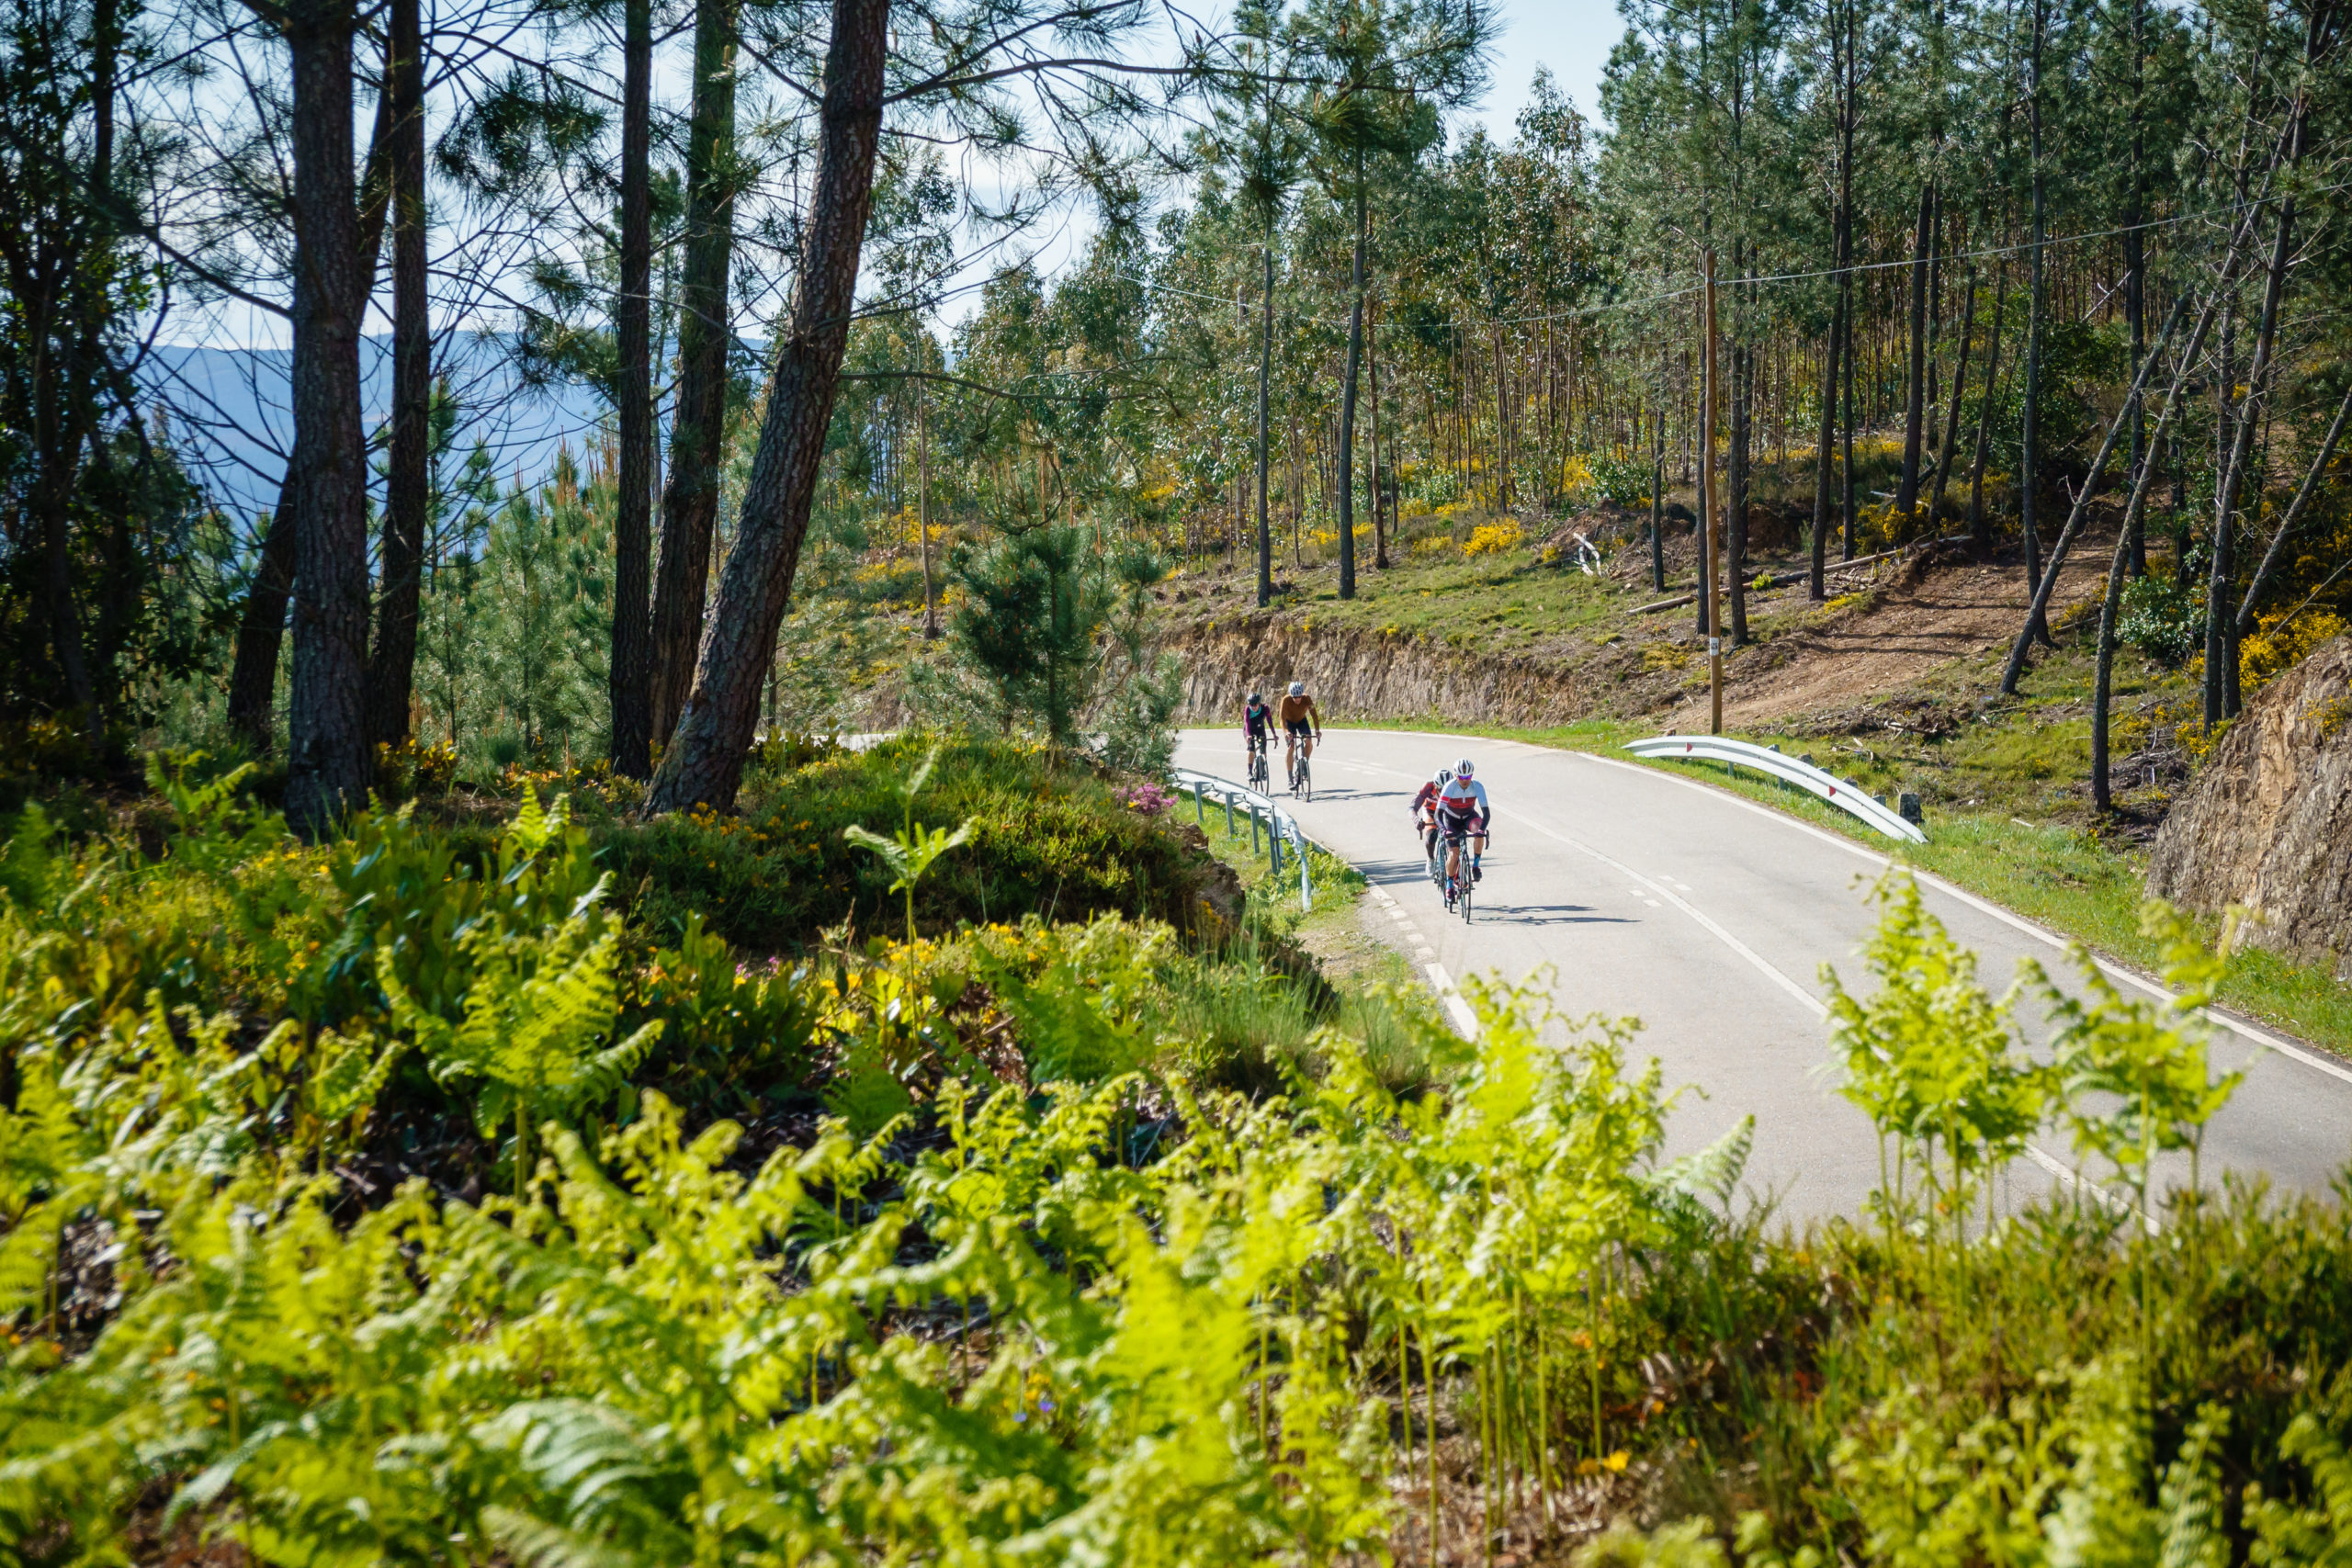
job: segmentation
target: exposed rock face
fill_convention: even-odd
[[[2329,962],[2340,978],[2352,978],[2352,636],[2325,644],[2256,694],[2156,836],[2149,876],[2149,891],[2185,906],[2215,914],[2233,903],[2255,910],[2260,920],[2245,939],[2310,962]]]
[[[1304,681],[1322,713],[1331,718],[1441,716],[1450,722],[1537,727],[1566,724],[1592,713],[1595,704],[1585,675],[1545,661],[1477,656],[1404,637],[1303,626],[1254,617],[1192,629],[1170,645],[1184,665],[1187,696],[1182,716],[1190,722],[1236,721],[1250,690],[1263,691],[1271,700],[1289,681]]]

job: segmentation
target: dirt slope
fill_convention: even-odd
[[[1747,727],[1847,707],[1910,685],[1951,660],[2007,650],[2030,603],[2022,570],[2012,560],[1980,565],[1950,547],[1916,564],[1871,609],[1816,626],[1794,628],[1757,650],[1757,660],[1769,666],[1754,675],[1736,661],[1726,686],[1726,725]],[[2064,566],[2050,613],[2052,621],[2097,600],[2113,545],[2113,535],[2079,540]]]

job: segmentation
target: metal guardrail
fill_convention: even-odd
[[[1182,768],[1172,768],[1170,776],[1179,788],[1193,795],[1197,823],[1204,825],[1210,795],[1217,796],[1226,813],[1227,835],[1235,835],[1234,814],[1237,805],[1249,813],[1253,847],[1256,853],[1261,822],[1265,829],[1265,848],[1272,873],[1278,875],[1283,872],[1283,848],[1286,840],[1297,865],[1302,909],[1311,910],[1313,891],[1306,848],[1309,841],[1295,817],[1281,807],[1272,797],[1216,775]]]
[[[1623,749],[1646,759],[1711,761],[1748,767],[1802,788],[1857,818],[1887,836],[1910,842],[1925,843],[1928,839],[1922,829],[1856,785],[1810,763],[1769,748],[1721,737],[1665,735],[1627,743]]]

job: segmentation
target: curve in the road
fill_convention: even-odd
[[[1333,730],[1317,757],[1317,798],[1294,807],[1307,832],[1365,872],[1385,923],[1442,996],[1452,996],[1451,976],[1492,971],[1511,978],[1550,968],[1554,1000],[1565,1015],[1634,1016],[1671,1077],[1705,1091],[1678,1107],[1669,1129],[1669,1153],[1703,1145],[1751,1112],[1758,1120],[1750,1183],[1774,1191],[1795,1215],[1855,1211],[1879,1179],[1876,1132],[1826,1075],[1825,1000],[1803,978],[1833,963],[1849,986],[1867,980],[1853,956],[1871,920],[1858,887],[1891,863],[1884,855],[1701,782],[1607,758],[1516,742],[1430,733]],[[2216,1013],[2213,1021],[2253,1048],[2244,1085],[2207,1134],[2206,1162],[2322,1190],[2352,1154],[2352,1066],[2240,1020]],[[1408,806],[1421,779],[1462,755],[1476,757],[1498,812],[1477,924],[1445,919],[1411,831]],[[1990,987],[2018,960],[2064,954],[2065,941],[1930,874],[1917,873],[1924,898],[1955,937],[1979,953]],[[1178,761],[1204,773],[1235,773],[1241,747],[1234,731],[1184,731]],[[2101,964],[2114,981],[2159,997],[2164,988],[2123,967]],[[2033,1159],[2051,1179],[2073,1180],[2069,1163],[2039,1147]],[[2037,1009],[2019,1012],[2030,1042],[2046,1033]]]

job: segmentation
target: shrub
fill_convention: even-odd
[[[2201,648],[2204,633],[2202,594],[2185,588],[2169,576],[2152,574],[2130,580],[2124,586],[2117,626],[2117,637],[2163,665],[2177,667],[2185,663]]]
[[[1589,461],[1593,485],[1603,499],[1616,505],[1631,507],[1646,502],[1651,495],[1654,474],[1651,465],[1642,460],[1603,455],[1593,455]]]
[[[1523,531],[1518,523],[1506,521],[1495,524],[1481,524],[1474,529],[1469,539],[1463,546],[1464,556],[1472,558],[1487,554],[1500,554],[1520,547],[1523,541]]]

